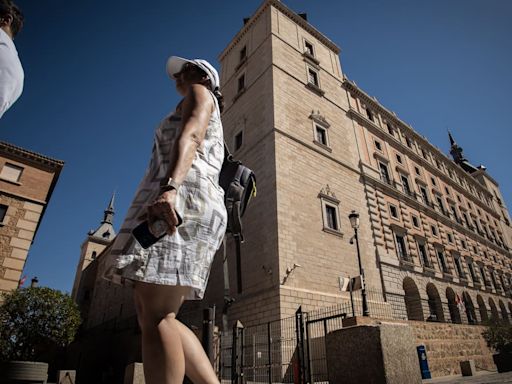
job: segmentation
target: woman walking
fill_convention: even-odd
[[[184,325],[177,320],[176,316],[184,300],[202,299],[206,287],[213,258],[222,241],[226,228],[227,217],[224,202],[224,193],[218,182],[220,170],[224,159],[223,130],[220,117],[222,103],[218,73],[209,62],[198,59],[190,60],[172,56],[167,63],[167,72],[175,81],[177,90],[183,98],[174,111],[162,121],[157,129],[150,164],[141,182],[119,233],[112,247],[111,254],[112,265],[106,270],[105,278],[120,283],[133,283],[135,304],[139,323],[142,333],[142,352],[146,384],[182,384],[185,373],[194,383],[219,383],[215,373],[197,337]],[[161,239],[144,249],[134,237],[131,231],[144,221],[148,224],[150,233],[159,238],[163,222],[166,232]]]

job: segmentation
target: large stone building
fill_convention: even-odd
[[[0,142],[0,292],[6,292],[17,288],[30,249],[62,169],[64,162],[27,150],[5,142]]]
[[[347,301],[348,293],[340,291],[340,277],[359,275],[357,255],[348,215],[354,210],[360,214],[359,241],[362,261],[368,290],[374,292],[370,302],[370,316],[373,303],[379,302],[389,316],[398,319],[475,323],[493,316],[507,318],[512,313],[510,246],[512,238],[509,215],[496,181],[483,168],[471,165],[451,136],[453,161],[408,125],[345,77],[341,68],[338,46],[307,22],[305,15],[296,14],[278,0],[265,0],[220,55],[222,88],[226,103],[223,118],[226,141],[235,154],[257,173],[258,193],[244,217],[245,242],[241,246],[238,266],[234,241],[228,237],[228,256],[231,294],[235,300],[229,309],[229,323],[240,320],[247,326],[292,316],[300,305],[306,311]],[[104,324],[121,323],[136,328],[131,292],[101,280],[102,260],[101,255],[82,272],[88,279],[87,290],[91,299],[85,328],[98,329]],[[184,312],[214,304],[222,308],[224,290],[222,260],[218,256],[214,262],[205,299],[202,303],[189,303]],[[200,326],[202,320],[196,316],[190,323]]]

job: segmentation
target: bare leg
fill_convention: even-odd
[[[180,331],[180,335],[185,357],[185,363],[186,375],[196,384],[218,384],[219,381],[211,364],[201,344],[195,334],[186,326],[180,322],[176,322]]]
[[[147,384],[169,384],[182,383],[185,372],[192,381],[197,384],[218,384],[219,382],[211,365],[199,341],[192,331],[175,318],[189,288],[185,287],[173,287],[142,283],[136,283],[134,294],[139,323],[142,331],[142,347],[145,377]]]
[[[181,287],[171,287],[140,283],[136,283],[134,294],[139,324],[142,332],[142,352],[145,380],[147,384],[182,384],[185,372],[185,363],[180,334],[176,325],[177,321],[175,317],[183,301],[187,290]]]

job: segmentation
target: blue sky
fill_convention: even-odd
[[[40,284],[67,291],[71,289],[81,245],[88,231],[98,226],[113,191],[117,190],[115,225],[119,226],[148,160],[154,129],[159,121],[178,101],[178,97],[164,70],[167,57],[172,54],[188,57],[203,57],[218,66],[217,56],[241,27],[243,18],[251,15],[260,6],[261,0],[240,0],[174,2],[162,0],[145,2],[129,0],[89,1],[50,0],[43,1],[17,0],[26,17],[26,26],[15,41],[26,72],[25,89],[20,101],[0,119],[0,139],[66,161],[65,167],[29,255],[24,274],[39,277]],[[289,0],[283,2],[297,12],[307,12],[310,23],[341,47],[341,63],[346,75],[446,153],[449,149],[447,129],[451,130],[467,156],[475,165],[485,164],[490,174],[499,182],[507,204],[512,204],[512,182],[509,169],[512,111],[509,105],[512,86],[512,2],[505,0],[411,0],[311,1]]]

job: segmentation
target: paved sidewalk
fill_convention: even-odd
[[[435,378],[433,379],[423,380],[423,384],[435,384],[439,383],[450,384],[493,384],[508,383],[512,383],[512,372],[500,373],[496,373],[480,371],[476,376],[467,377],[457,376],[450,376]]]

